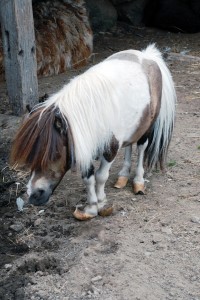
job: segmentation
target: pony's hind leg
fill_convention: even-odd
[[[107,216],[111,214],[113,210],[113,209],[112,205],[108,204],[105,192],[105,184],[109,176],[109,171],[113,161],[111,162],[109,162],[103,157],[102,156],[100,166],[96,173],[96,191],[98,202],[98,211],[99,215],[103,216]]]
[[[125,147],[125,151],[124,160],[122,168],[118,174],[118,179],[114,186],[114,187],[118,188],[122,188],[126,186],[127,183],[130,176],[131,166],[131,161],[132,149],[132,145],[130,145]]]
[[[76,219],[81,220],[88,220],[98,215],[98,208],[97,204],[98,204],[97,196],[95,190],[95,183],[94,168],[92,165],[89,170],[86,172],[82,174],[83,182],[85,183],[87,194],[87,203],[85,206],[76,208],[76,209],[73,214]]]
[[[144,156],[145,150],[148,144],[148,140],[146,137],[142,137],[137,143],[138,156],[137,159],[137,165],[135,175],[133,182],[133,190],[135,194],[144,194],[145,187],[144,182],[144,177],[143,179],[144,173],[143,163],[144,161]]]

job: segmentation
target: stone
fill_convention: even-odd
[[[12,264],[5,264],[4,266],[7,271],[8,271],[12,268]]]
[[[191,222],[200,224],[200,217],[194,216],[191,218]]]
[[[41,218],[39,218],[34,221],[34,225],[35,227],[40,225],[43,221],[43,219]]]
[[[124,3],[120,4],[117,6],[116,7],[118,13],[119,19],[120,19],[126,22],[130,23],[134,26],[142,26],[143,24],[142,19],[143,21],[143,12],[146,2],[146,0],[136,0],[129,3]]]
[[[94,1],[92,0],[86,0],[85,2],[87,10],[88,10],[89,14],[89,18],[93,32],[105,32],[109,30],[116,24],[117,18],[117,11],[116,9],[109,0]]]
[[[93,283],[99,281],[103,280],[102,279],[102,276],[98,275],[94,277],[90,280],[93,282]]]
[[[10,229],[11,229],[16,232],[20,232],[23,228],[23,224],[19,223],[14,223],[16,224],[10,225]]]
[[[168,235],[172,234],[172,229],[168,227],[163,227],[161,230],[162,232],[168,234]]]

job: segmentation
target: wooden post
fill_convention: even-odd
[[[0,12],[3,41],[5,72],[9,99],[14,115],[22,115],[26,110],[26,106],[33,107],[38,101],[38,91],[37,72],[36,53],[34,29],[32,6],[32,0],[0,0]]]

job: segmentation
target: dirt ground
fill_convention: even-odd
[[[0,83],[1,140],[0,147],[1,188],[0,211],[0,299],[5,300],[77,300],[81,299],[114,300],[200,300],[200,130],[200,34],[184,35],[155,30],[118,26],[112,33],[100,34],[94,38],[94,54],[91,59],[90,65],[117,51],[130,48],[141,49],[151,42],[156,42],[159,48],[169,54],[166,60],[173,75],[178,98],[176,124],[172,142],[169,150],[167,171],[163,175],[159,170],[146,175],[146,195],[135,196],[132,191],[131,179],[126,188],[119,190],[113,188],[122,161],[123,153],[121,152],[112,167],[106,189],[108,199],[114,202],[114,214],[107,218],[98,217],[86,222],[79,222],[72,217],[72,210],[76,203],[87,198],[79,173],[67,174],[46,206],[42,207],[25,206],[23,212],[17,212],[16,199],[25,188],[26,179],[23,174],[15,175],[8,167],[8,157],[11,140],[20,120],[9,115],[10,111],[6,94],[5,82]],[[83,70],[79,70],[53,77],[39,79],[39,95],[56,91],[71,77]],[[15,183],[7,187],[2,183],[17,180],[21,185]],[[133,161],[132,178],[134,173],[135,155]]]

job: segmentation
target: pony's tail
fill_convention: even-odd
[[[154,165],[160,164],[160,168],[163,170],[165,166],[168,149],[171,139],[174,126],[175,117],[176,95],[174,84],[171,74],[163,59],[161,54],[154,44],[149,46],[144,50],[142,52],[142,57],[153,60],[157,63],[160,69],[162,76],[162,89],[161,106],[159,114],[156,120],[150,130],[148,137],[148,145],[145,152],[145,159],[148,169],[150,170],[156,166]]]

